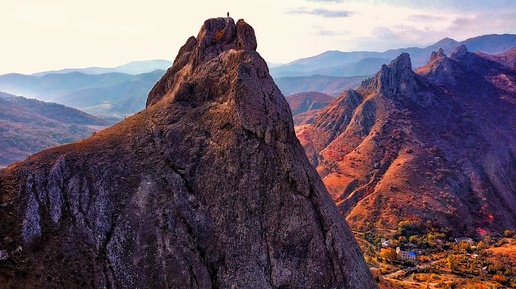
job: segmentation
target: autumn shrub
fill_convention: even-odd
[[[391,262],[397,259],[397,255],[396,251],[392,248],[382,248],[379,253],[379,257],[380,257],[383,259]]]
[[[495,282],[497,282],[503,285],[506,285],[508,282],[508,280],[506,276],[499,274],[494,274],[492,280]]]
[[[217,31],[215,35],[217,41],[221,41],[224,35],[225,30],[223,29],[218,31]]]

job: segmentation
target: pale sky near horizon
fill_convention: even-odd
[[[410,0],[232,0],[207,1],[191,0],[180,3],[158,0],[136,1],[106,0],[73,1],[67,0],[18,0],[0,4],[0,74],[15,72],[25,74],[65,68],[102,67],[113,67],[137,60],[164,59],[172,61],[189,36],[196,36],[204,21],[209,18],[225,17],[227,10],[235,20],[242,18],[254,28],[258,43],[258,51],[266,61],[273,63],[285,63],[301,58],[313,56],[328,50],[353,51],[384,51],[388,49],[407,47],[423,47],[434,43],[445,37],[450,37],[458,41],[481,35],[492,34],[516,33],[516,0],[436,0],[432,1]]]

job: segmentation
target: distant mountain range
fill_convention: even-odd
[[[0,91],[32,98],[63,104],[103,118],[120,120],[143,109],[148,92],[171,64],[168,60],[134,61],[114,68],[99,68],[67,69],[43,72],[32,75],[8,74],[0,76]],[[446,38],[426,48],[410,48],[396,49],[383,52],[351,52],[329,51],[316,56],[269,68],[271,74],[284,95],[289,95],[302,92],[315,91],[335,96],[348,89],[358,87],[364,79],[374,74],[382,64],[387,63],[401,53],[406,52],[411,55],[415,68],[427,62],[431,51],[443,48],[445,52],[452,51],[461,44],[466,44],[471,51],[480,51],[494,54],[502,52],[516,46],[516,35],[507,34],[503,35],[488,35],[476,37],[460,42]]]
[[[451,53],[457,47],[463,44],[467,46],[470,51],[475,52],[482,52],[490,54],[497,54],[508,50],[516,46],[516,34],[505,34],[501,35],[493,34],[471,38],[460,42],[449,38],[445,38],[430,46],[423,48],[419,48],[415,47],[407,48],[394,49],[383,52],[370,52],[366,51],[352,52],[328,51],[316,56],[297,60],[290,63],[274,67],[270,69],[271,75],[276,79],[280,77],[293,77],[317,75],[338,76],[362,76],[374,74],[382,64],[385,64],[402,53],[410,53],[414,68],[421,66],[428,62],[430,53],[441,48],[447,53]]]
[[[358,87],[365,78],[364,76],[359,76],[341,77],[321,75],[312,75],[314,76],[290,77],[283,77],[275,78],[276,83],[285,96],[304,92],[315,91],[327,94],[333,96],[338,96],[343,91],[352,88]]]
[[[36,76],[41,76],[49,74],[64,74],[72,72],[78,72],[93,75],[97,74],[114,73],[121,73],[134,75],[139,74],[151,72],[157,70],[165,70],[172,65],[172,61],[159,59],[157,60],[134,61],[126,64],[122,65],[112,68],[92,67],[88,68],[78,68],[76,69],[70,68],[59,70],[49,71],[32,74]]]
[[[86,74],[82,72],[54,73],[44,73],[37,75],[8,74],[0,76],[0,90],[13,94],[66,105],[103,118],[119,120],[143,109],[148,92],[163,74],[164,70],[156,70],[151,72],[133,75],[115,72],[99,74]]]
[[[90,136],[94,132],[106,127],[109,123],[90,115],[72,108],[63,105],[52,103],[48,103],[0,92],[0,167],[4,167],[16,161],[22,160],[32,154],[47,148],[62,144],[70,143]]]

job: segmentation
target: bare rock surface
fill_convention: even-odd
[[[47,150],[0,171],[0,248],[10,257],[0,263],[0,283],[13,288],[355,288],[377,288],[362,257],[362,253],[344,219],[339,214],[317,173],[310,164],[294,132],[292,116],[287,103],[270,76],[265,62],[255,50],[257,46],[253,29],[241,19],[236,23],[230,18],[207,19],[196,38],[191,37],[180,50],[173,65],[149,93],[146,109],[116,125],[80,142]]]

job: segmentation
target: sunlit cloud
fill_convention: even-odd
[[[342,0],[308,0],[309,2],[313,2],[328,3],[340,3],[344,1]]]
[[[344,18],[350,16],[350,12],[349,11],[341,10],[337,10],[337,11],[319,8],[320,9],[300,9],[292,10],[289,12],[290,14],[307,15],[314,15],[323,17],[328,18]]]
[[[317,34],[321,36],[341,36],[346,34],[340,31],[324,30],[317,30]]]

